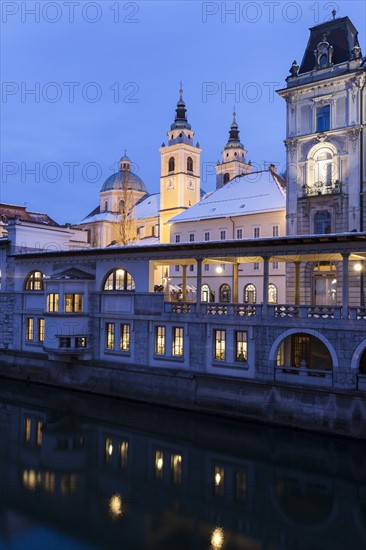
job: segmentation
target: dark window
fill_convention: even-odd
[[[322,132],[326,131],[330,129],[330,105],[325,105],[327,106],[319,107],[317,110],[317,122],[316,127],[317,125],[316,131],[318,132]]]
[[[231,298],[231,290],[229,285],[228,284],[224,284],[220,286],[219,295],[220,293],[220,302],[230,302]]]
[[[318,211],[314,216],[314,234],[327,234],[331,233],[331,215],[329,211]]]
[[[192,172],[193,172],[193,161],[191,157],[188,157],[187,160],[187,171]]]
[[[171,157],[169,160],[168,168],[169,172],[173,172],[175,169],[175,161],[174,157]]]
[[[224,175],[223,182],[225,185],[228,181],[229,183],[230,178],[230,174],[229,173],[225,173]]]

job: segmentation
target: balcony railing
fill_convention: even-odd
[[[308,185],[304,184],[302,188],[303,193],[303,197],[310,196],[328,195],[333,194],[338,194],[342,193],[342,182],[338,180],[332,182],[316,182],[312,185]]]

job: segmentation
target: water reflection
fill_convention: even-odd
[[[321,549],[366,548],[366,468],[364,443],[256,426],[115,400],[2,382],[0,393],[0,548],[22,547],[42,547],[41,527],[47,529],[47,537],[55,541],[53,548],[77,548],[188,549],[221,550],[255,548]]]

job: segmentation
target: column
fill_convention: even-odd
[[[187,265],[182,265],[182,301],[185,302],[186,302],[187,298]]]
[[[295,263],[294,261],[295,271],[295,305],[300,305],[300,268],[301,262],[296,261]]]
[[[196,313],[200,313],[201,294],[202,280],[202,259],[196,259],[197,265],[197,272],[196,285],[197,289],[196,294]]]
[[[269,274],[269,264],[268,257],[263,257],[263,308],[262,306],[263,315],[266,316],[268,315],[268,296]]]
[[[233,264],[233,280],[232,284],[233,290],[233,300],[231,300],[235,303],[238,303],[238,275],[239,265],[240,264],[237,263]]]
[[[343,279],[342,290],[342,319],[348,319],[349,301],[349,253],[342,253],[342,269],[343,273],[342,275]]]

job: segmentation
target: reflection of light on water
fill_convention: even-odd
[[[161,457],[157,459],[156,464],[158,470],[161,470],[163,466],[163,460]]]
[[[216,527],[212,533],[211,538],[211,549],[214,550],[219,550],[222,548],[224,541],[224,534],[222,528],[218,527]]]
[[[119,494],[115,494],[110,498],[109,503],[109,511],[112,518],[117,518],[121,516],[123,512],[122,507],[122,500],[120,495]]]
[[[33,470],[24,470],[23,473],[23,482],[24,486],[31,490],[35,490],[37,482],[36,472]]]
[[[215,485],[218,486],[220,485],[221,481],[221,477],[220,473],[216,473],[215,478]]]
[[[113,452],[113,445],[111,444],[109,444],[108,449],[108,455],[111,456]]]

